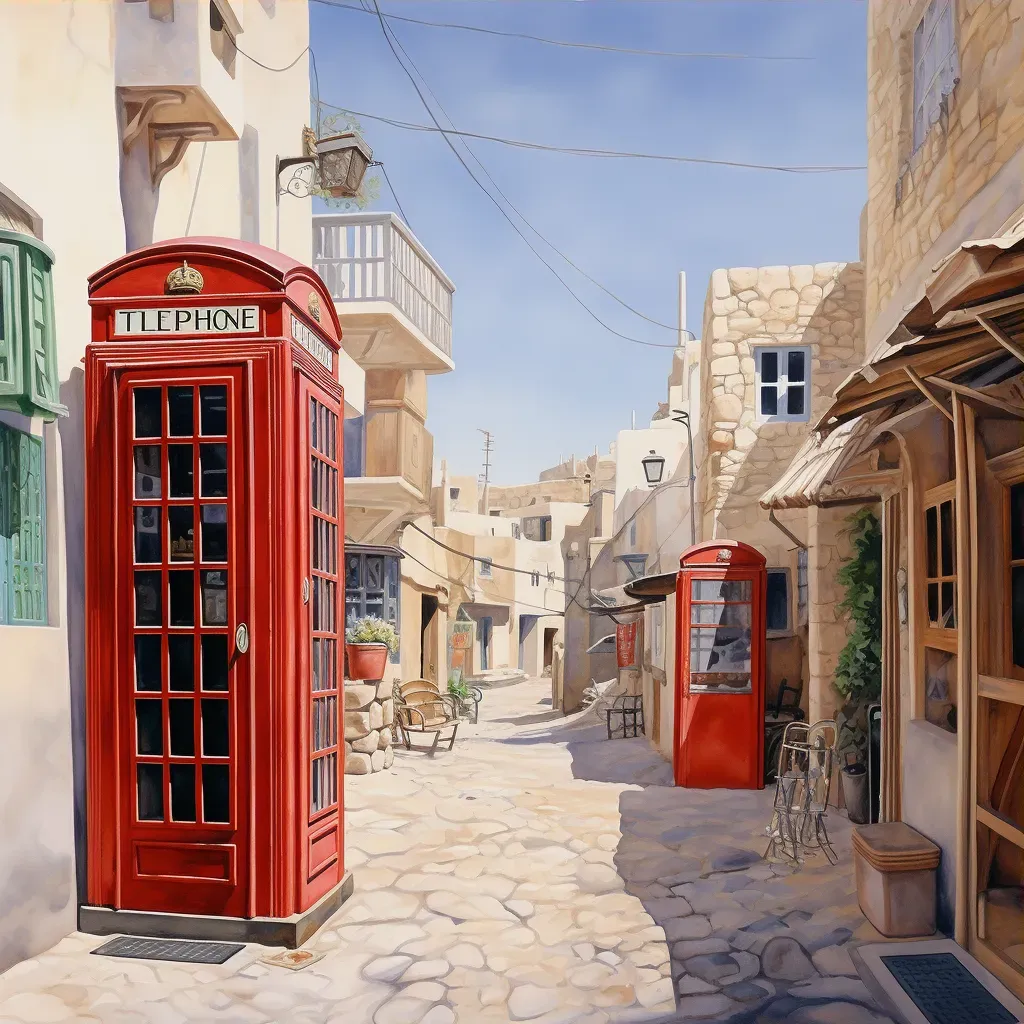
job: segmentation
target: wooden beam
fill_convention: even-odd
[[[949,422],[953,422],[953,417],[951,413],[939,399],[934,394],[917,373],[909,366],[909,365],[904,367],[905,372],[913,383],[921,393]]]
[[[980,326],[1005,349],[1024,364],[1024,350],[1015,342],[998,326],[982,315],[977,315],[976,319]]]
[[[1000,411],[1006,417],[1024,420],[1024,408],[1014,406],[1002,400],[972,388],[954,383],[940,377],[931,376],[925,379],[928,384],[940,387],[958,395],[971,405],[979,405]]]

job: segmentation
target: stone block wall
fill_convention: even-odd
[[[367,774],[390,768],[394,758],[394,741],[396,734],[394,704],[391,694],[393,685],[390,680],[378,682],[345,681],[344,690],[344,769],[346,774]]]
[[[927,276],[936,262],[966,239],[999,234],[1024,200],[1024,12],[1024,0],[956,0],[953,6],[960,73],[945,110],[915,152],[913,134],[913,37],[928,0],[879,0],[868,5],[868,191],[866,249],[866,314],[870,347],[903,316],[905,304],[917,297],[898,294],[903,283]],[[961,214],[992,183],[993,197],[977,204],[966,218]],[[878,331],[871,326],[881,315]]]
[[[863,265],[832,262],[813,265],[721,269],[713,272],[706,300],[701,358],[701,429],[706,455],[700,468],[698,491],[703,500],[703,536],[736,539],[767,546],[781,545],[782,537],[767,522],[767,514],[758,504],[760,496],[785,471],[815,423],[828,407],[837,386],[863,361]],[[807,422],[758,422],[756,410],[755,348],[768,345],[807,346],[811,351],[810,380],[810,416]]]

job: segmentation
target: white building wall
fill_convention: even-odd
[[[0,31],[5,57],[0,63],[0,184],[42,218],[42,239],[56,254],[53,276],[60,395],[70,414],[53,426],[0,412],[3,422],[45,437],[50,625],[38,627],[0,626],[0,750],[4,751],[0,810],[0,970],[46,948],[76,927],[76,904],[84,893],[84,652],[82,358],[90,333],[87,276],[125,252],[126,218],[136,221],[154,197],[119,175],[122,157],[115,93],[115,0],[50,0],[44,3],[0,3]],[[308,57],[302,56],[288,72],[272,73],[237,54],[235,97],[244,122],[241,140],[189,145],[184,160],[164,177],[156,197],[153,240],[184,235],[225,235],[275,245],[274,157],[300,154],[302,128],[309,120]],[[305,0],[230,0],[244,31],[238,38],[240,48],[271,67],[284,67],[296,58],[308,44],[308,7]],[[307,264],[311,257],[310,200],[284,196],[281,208],[280,249]],[[154,54],[141,52],[136,62],[144,66]]]

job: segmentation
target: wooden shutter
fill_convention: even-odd
[[[22,386],[21,359],[21,320],[19,275],[20,253],[16,245],[0,240],[0,396],[18,394]]]
[[[57,378],[52,286],[49,265],[42,254],[27,249],[25,261],[27,310],[25,340],[25,392],[30,403],[39,409],[57,413],[66,413],[59,400],[59,383]]]

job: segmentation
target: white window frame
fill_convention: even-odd
[[[811,394],[811,348],[807,346],[782,346],[767,345],[755,347],[755,393],[756,415],[759,422],[807,422],[810,418]],[[792,415],[788,411],[765,414],[762,410],[762,387],[775,387],[777,391],[777,409],[788,408],[788,392],[790,384],[788,376],[789,354],[798,352],[804,355],[804,381],[794,382],[804,388],[804,412]],[[765,353],[775,353],[778,357],[778,372],[776,382],[762,383],[762,361]]]
[[[955,0],[931,0],[914,32],[913,45],[913,151],[917,151],[926,139],[933,124],[939,119],[943,100],[951,95],[959,79],[959,63],[956,39]]]
[[[489,579],[493,578],[493,559],[484,557],[479,559],[478,564],[478,577]]]

